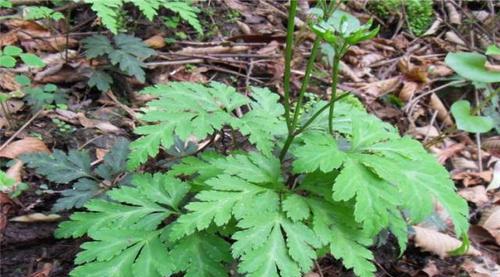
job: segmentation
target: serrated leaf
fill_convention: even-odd
[[[169,254],[173,264],[176,266],[176,271],[184,271],[186,277],[212,277],[227,276],[227,270],[223,265],[231,260],[229,245],[225,240],[215,235],[204,233],[196,233],[178,241]]]
[[[54,150],[53,154],[51,155],[44,153],[36,153],[24,155],[20,158],[25,162],[26,162],[28,167],[35,168],[38,173],[43,175],[50,181],[58,183],[68,183],[82,177],[93,177],[90,168],[90,157],[87,152],[73,150],[66,154],[59,150]]]
[[[103,157],[103,163],[98,166],[95,170],[95,173],[101,177],[106,180],[112,180],[119,174],[125,172],[126,168],[126,160],[129,153],[129,141],[124,138],[118,138],[107,154]]]
[[[255,100],[251,102],[252,110],[248,112],[239,120],[235,120],[231,125],[236,128],[238,128],[243,135],[248,135],[250,142],[256,145],[257,149],[266,154],[271,153],[275,145],[272,139],[277,136],[284,136],[287,130],[283,120],[279,119],[284,113],[284,107],[279,102],[279,96],[264,88],[252,88],[252,98]]]
[[[239,219],[249,213],[268,210],[276,210],[278,203],[278,196],[274,191],[248,182],[238,177],[226,175],[220,175],[217,177],[206,181],[206,184],[212,189],[202,191],[196,195],[197,202],[192,202],[185,207],[190,212],[180,216],[172,228],[171,239],[176,240],[195,232],[204,230],[208,228],[212,222],[218,226],[222,226],[228,223],[232,216]]]
[[[171,82],[167,85],[163,85],[147,88],[143,92],[159,96],[159,99],[148,102],[148,106],[142,118],[143,121],[154,123],[161,122],[157,125],[149,125],[136,128],[135,132],[143,136],[131,144],[132,154],[129,161],[129,168],[134,168],[147,160],[148,156],[155,156],[159,151],[160,145],[167,149],[174,144],[174,137],[178,136],[181,140],[187,140],[190,136],[194,136],[198,139],[202,139],[214,131],[219,129],[224,125],[230,123],[233,119],[230,112],[241,105],[248,103],[247,99],[232,88],[218,83],[213,83],[208,87],[198,84],[179,82]]]
[[[282,203],[282,208],[284,212],[286,212],[287,217],[291,219],[291,220],[295,222],[304,220],[309,218],[310,212],[309,207],[304,197],[296,194],[288,195]]]
[[[68,210],[74,208],[79,208],[83,207],[86,202],[91,199],[99,195],[106,190],[102,188],[93,180],[85,178],[81,178],[74,184],[72,189],[62,190],[60,199],[59,197],[56,202],[52,208],[52,210],[56,212],[64,210]]]
[[[463,130],[469,132],[480,133],[484,133],[490,131],[494,126],[494,122],[490,117],[473,115],[471,113],[471,107],[469,102],[465,100],[455,101],[451,107],[451,112],[456,122],[458,129]]]
[[[92,4],[91,9],[96,12],[96,13],[101,20],[102,24],[107,28],[114,34],[118,33],[118,29],[119,25],[118,21],[119,13],[123,4],[121,0],[108,0],[104,1],[100,0],[85,0],[85,4],[86,3]]]
[[[85,50],[85,54],[87,58],[91,59],[96,58],[100,56],[107,55],[109,55],[114,49],[110,42],[108,38],[102,35],[93,35],[82,40],[83,46]],[[109,1],[112,2],[114,1]]]
[[[97,87],[98,91],[105,92],[111,89],[111,85],[113,84],[113,80],[111,76],[103,71],[99,70],[94,70],[88,81],[88,85],[91,87]]]
[[[283,181],[280,170],[281,165],[278,159],[274,157],[267,157],[258,152],[251,152],[247,154],[235,155],[230,156],[225,159],[220,159],[212,163],[227,174],[234,175],[244,179],[250,182],[259,183],[263,184],[267,183],[275,186]]]
[[[98,269],[103,275],[106,270],[102,271],[102,262],[111,261],[125,255],[127,258],[122,260],[123,264],[114,272],[119,276],[161,276],[165,274],[171,275],[174,265],[170,263],[170,259],[165,245],[159,239],[160,231],[142,231],[134,229],[104,229],[94,231],[89,234],[95,241],[83,243],[81,246],[84,250],[78,254],[75,260],[75,264],[84,264],[77,267],[74,271],[82,273],[91,269]],[[128,252],[134,252],[133,256]]]
[[[189,5],[188,3],[180,1],[169,1],[166,3],[164,3],[164,7],[173,11],[179,14],[180,17],[191,25],[197,32],[201,34],[203,31],[203,29],[197,17],[197,12],[198,14],[201,10],[197,8]]]
[[[111,190],[107,194],[114,202],[99,200],[91,200],[85,206],[89,212],[79,212],[75,213],[70,217],[70,221],[61,223],[55,233],[57,237],[64,238],[81,236],[87,232],[108,227],[119,228],[129,228],[149,230],[156,228],[163,220],[180,208],[176,206],[189,190],[186,184],[168,175],[161,174],[149,175],[151,174],[137,175],[132,182],[136,187],[132,187],[126,186]]]
[[[354,214],[356,221],[362,223],[364,231],[372,236],[374,236],[383,229],[389,226],[390,214],[392,210],[397,210],[400,203],[398,196],[398,191],[396,187],[381,179],[364,166],[355,160],[351,159],[347,159],[344,164],[343,168],[335,180],[332,198],[336,201],[346,201],[355,197],[356,201]]]
[[[342,260],[343,264],[346,268],[351,269],[359,276],[363,277],[368,276],[373,276],[376,269],[372,262],[374,258],[372,252],[367,248],[372,242],[361,230],[356,222],[352,219],[352,210],[348,207],[334,204],[314,199],[307,199],[313,215],[312,223],[314,231],[324,245],[327,245],[332,255],[338,259]]]
[[[141,82],[145,82],[145,73],[142,67],[142,63],[134,56],[124,51],[120,50],[113,50],[109,55],[110,60],[113,65],[119,65],[120,70],[121,70],[129,75],[133,76]]]
[[[319,242],[312,231],[304,224],[297,222],[294,223],[284,218],[282,214],[276,213],[258,214],[247,217],[240,221],[237,225],[244,230],[235,233],[232,238],[237,241],[232,245],[234,257],[241,257],[242,261],[239,266],[239,271],[248,274],[247,276],[301,276],[301,272],[305,272],[309,271],[313,264],[316,254],[313,247],[319,247]],[[286,234],[287,239],[284,238],[282,231]]]
[[[301,137],[305,144],[292,150],[292,152],[296,157],[293,166],[294,171],[299,173],[309,173],[318,169],[324,172],[329,172],[341,166],[346,156],[344,152],[339,149],[335,140],[331,135],[318,132],[307,132]]]

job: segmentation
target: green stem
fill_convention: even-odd
[[[324,111],[328,108],[332,106],[336,102],[345,97],[348,96],[348,92],[337,97],[332,101],[326,104],[321,108],[307,121],[306,122],[300,129],[296,130],[296,135],[297,135],[301,133],[311,124],[312,124],[315,119]]]
[[[315,60],[319,49],[320,43],[320,38],[318,37],[317,36],[313,44],[311,52],[310,57],[307,64],[305,73],[301,88],[300,87],[299,95],[294,113],[293,120],[291,124],[291,128],[294,132],[296,127],[297,122],[300,112],[300,110],[302,107],[304,95],[306,91],[311,77],[312,69],[313,69]]]
[[[293,39],[295,23],[295,18],[297,10],[297,0],[291,0],[288,15],[287,35],[286,40],[285,58],[284,81],[283,87],[284,89],[284,98],[285,118],[289,135],[293,132],[291,124],[290,111],[290,85],[291,71],[291,67],[293,44]]]
[[[330,133],[333,134],[333,118],[336,99],[337,90],[338,82],[338,77],[340,61],[341,57],[342,57],[345,46],[344,44],[337,53],[337,51],[336,51],[332,70],[332,74],[331,95],[331,99],[330,101],[331,103],[329,107],[328,124],[328,128]]]
[[[337,101],[347,96],[348,95],[347,93],[339,96],[332,101],[326,104],[321,108],[300,128],[296,130],[291,134],[288,135],[283,147],[279,155],[280,161],[283,161],[288,150],[296,136],[297,136],[303,132],[309,125],[313,123],[316,118],[324,111],[332,105]]]

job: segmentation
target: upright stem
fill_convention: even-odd
[[[290,110],[290,85],[291,71],[291,67],[293,44],[293,38],[295,23],[295,19],[297,7],[298,0],[291,0],[288,15],[287,35],[286,40],[285,59],[284,78],[284,82],[283,86],[284,90],[284,98],[285,114],[285,118],[289,135],[293,132],[291,123]]]
[[[300,90],[299,95],[294,113],[293,120],[291,124],[292,130],[293,131],[295,130],[300,112],[300,110],[302,107],[304,95],[306,91],[311,77],[312,69],[313,69],[315,60],[319,49],[320,43],[320,39],[321,38],[317,37],[314,42],[312,48],[311,53],[309,58],[304,76]]]
[[[343,53],[345,45],[341,46],[343,47],[338,48],[335,54],[333,66],[332,71],[331,97],[330,102],[329,110],[328,123],[328,128],[330,133],[333,134],[333,118],[337,92],[338,80],[338,74],[340,62],[341,57]]]

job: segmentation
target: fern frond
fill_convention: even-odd
[[[167,3],[164,3],[163,7],[164,7],[170,10],[179,14],[180,18],[184,20],[189,24],[199,33],[203,33],[203,29],[200,22],[197,17],[197,15],[200,11],[200,9],[190,5],[186,2],[178,1],[167,1]]]

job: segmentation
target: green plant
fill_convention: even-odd
[[[55,11],[52,9],[47,7],[41,6],[35,6],[27,8],[26,15],[23,17],[28,20],[50,19],[56,21],[63,19],[64,19],[64,15],[62,13]]]
[[[46,84],[42,86],[31,86],[31,80],[25,75],[17,75],[15,78],[16,82],[21,85],[21,91],[25,93],[25,97],[24,97],[26,101],[33,111],[37,111],[43,109],[49,109],[57,107],[58,105],[67,104],[67,96],[65,92],[53,84]]]
[[[483,102],[478,104],[473,110],[470,104],[467,100],[461,100],[454,103],[451,107],[451,112],[455,119],[457,128],[468,132],[479,133],[484,133],[489,131],[495,126],[495,122],[491,116],[480,116],[481,109],[493,109],[492,114],[498,105],[498,91],[491,88],[488,84],[500,82],[500,72],[490,71],[485,67],[487,60],[486,56],[478,53],[460,52],[446,54],[445,63],[449,66],[462,78],[469,81],[472,81],[476,89],[482,88],[482,90],[489,93]],[[486,55],[497,55],[499,51],[495,45],[491,45],[486,51]]]
[[[322,14],[311,25],[317,34],[296,103],[292,105],[290,97],[290,83],[294,21],[298,2],[291,0],[285,54],[284,105],[280,104],[278,95],[265,88],[252,88],[249,96],[240,95],[234,88],[215,82],[208,85],[174,82],[147,88],[143,92],[158,97],[148,103],[141,118],[146,124],[134,130],[140,137],[132,143],[128,163],[129,169],[136,169],[174,144],[176,138],[202,140],[228,128],[245,136],[255,149],[248,152],[237,148],[226,156],[214,151],[204,151],[198,155],[185,157],[164,174],[135,174],[131,186],[124,186],[108,191],[109,200],[92,200],[85,206],[88,211],[74,213],[68,221],[61,224],[56,232],[58,238],[78,237],[88,234],[93,241],[84,243],[75,261],[78,266],[72,271],[71,276],[169,276],[181,271],[187,276],[226,276],[233,263],[237,263],[238,272],[250,276],[299,276],[311,270],[314,260],[328,252],[359,276],[373,276],[375,269],[370,248],[375,237],[384,229],[396,235],[402,252],[406,248],[408,225],[420,222],[433,212],[434,201],[439,201],[450,215],[457,235],[466,239],[468,210],[466,201],[456,194],[454,185],[445,169],[414,139],[400,136],[395,128],[368,114],[351,94],[336,95],[340,58],[350,45],[374,36],[368,25],[350,28],[354,21],[345,14],[339,13],[331,20],[336,2],[319,1]],[[329,101],[313,100],[305,105],[306,91],[320,43],[326,42],[336,49],[332,69],[332,96]],[[249,111],[240,117],[234,112],[240,108]]]
[[[50,181],[59,184],[73,183],[72,188],[63,190],[60,197],[54,205],[52,210],[57,211],[83,207],[90,199],[98,197],[101,198],[105,197],[105,192],[114,187],[129,184],[130,179],[125,169],[126,158],[129,152],[128,147],[129,142],[125,139],[119,139],[104,157],[102,164],[92,169],[90,156],[87,152],[73,150],[66,154],[59,150],[55,150],[53,154],[41,153],[26,154],[22,156],[22,160],[27,163],[27,166],[35,169],[37,173],[44,176]]]
[[[423,34],[430,26],[434,20],[433,9],[433,0],[370,0],[368,3],[368,9],[381,18],[386,20],[391,18],[392,16],[396,16],[398,20],[406,20],[408,29],[414,34],[418,36]],[[402,16],[403,12],[405,16]]]
[[[4,47],[2,51],[0,51],[0,67],[12,68],[16,66],[17,62],[16,58],[20,58],[27,66],[39,68],[45,66],[45,63],[37,56],[33,54],[29,53],[23,53],[23,50],[18,47],[9,45]]]
[[[8,175],[7,173],[2,170],[0,170],[0,192],[7,193],[8,193],[10,197],[14,198],[19,196],[22,192],[28,188],[27,184],[22,182],[18,182],[9,176]]]
[[[156,15],[157,15],[160,8],[166,8],[176,13],[184,20],[192,26],[197,32],[201,33],[202,29],[201,25],[197,18],[197,14],[200,10],[192,5],[187,1],[154,0],[111,0],[107,1],[97,0],[85,0],[85,3],[91,4],[91,9],[101,18],[102,24],[116,35],[121,27],[121,12],[125,4],[131,4],[138,8],[145,17],[149,20],[153,20]]]
[[[83,40],[83,46],[85,50],[85,54],[87,58],[92,59],[100,58],[107,62],[103,65],[97,67],[93,72],[88,82],[89,86],[96,87],[101,91],[108,91],[113,83],[113,73],[123,74],[127,76],[133,76],[141,82],[145,82],[145,73],[143,69],[142,61],[154,54],[153,50],[147,47],[141,39],[129,35],[121,34],[113,37],[113,43],[106,37],[102,35],[94,35]]]

